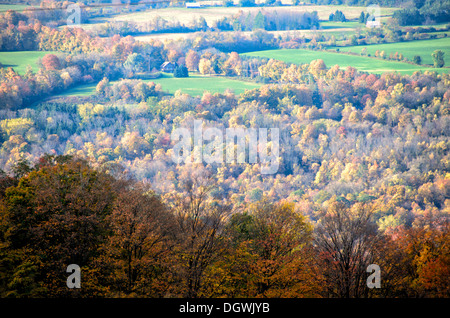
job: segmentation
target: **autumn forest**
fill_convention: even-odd
[[[379,55],[340,53],[346,47],[445,40],[450,26],[435,32],[424,24],[449,23],[449,17],[433,9],[449,2],[423,1],[416,11],[404,9],[386,13],[388,17],[379,29],[366,28],[364,12],[358,23],[361,1],[311,2],[313,8],[334,5],[331,16],[311,12],[283,14],[269,8],[300,7],[299,2],[250,4],[226,1],[214,10],[242,9],[211,23],[209,17],[182,23],[156,18],[129,24],[112,20],[127,14],[140,14],[161,10],[189,10],[179,4],[137,5],[108,11],[105,7],[82,8],[82,27],[67,27],[63,8],[72,2],[53,1],[29,2],[45,10],[22,9],[0,11],[0,297],[21,298],[53,297],[186,298],[449,298],[450,292],[450,75],[445,60],[450,51],[434,50],[429,63],[408,58],[408,53]],[[174,162],[174,130],[182,128],[190,132],[198,121],[223,133],[229,129],[279,130],[279,147],[277,173],[261,174],[262,161],[250,162],[248,152],[240,162]],[[258,51],[277,52],[291,49],[300,57],[304,49],[319,54],[335,54],[355,62],[359,58],[385,63],[387,70],[372,72],[325,62],[320,58],[299,63],[249,54]],[[16,51],[37,55],[21,69],[1,59]],[[81,288],[67,288],[67,265],[76,263],[81,269]],[[346,23],[349,27],[361,22],[354,33],[320,32],[320,25],[334,27],[336,23]],[[369,289],[367,268],[375,263],[381,271],[381,286]],[[393,62],[424,69],[403,72],[389,70]],[[421,15],[424,26],[415,30],[407,22],[412,14]],[[384,8],[404,8],[406,1],[377,1]],[[162,39],[159,35],[183,32],[192,36]],[[169,83],[190,83],[193,91]],[[207,86],[227,80],[224,89]],[[81,94],[70,93],[75,89],[87,89]],[[174,66],[169,72],[161,65]],[[269,144],[274,152],[273,134]],[[105,18],[109,23],[94,24]],[[139,39],[143,33],[151,39]]]

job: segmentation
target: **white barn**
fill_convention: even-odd
[[[196,2],[186,2],[186,8],[199,8],[201,7],[200,3]]]

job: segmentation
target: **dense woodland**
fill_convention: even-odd
[[[450,247],[449,243],[450,191],[450,74],[420,71],[410,75],[361,73],[351,67],[344,69],[317,60],[301,65],[241,56],[239,47],[266,48],[311,45],[317,47],[325,39],[279,38],[257,29],[249,38],[239,34],[208,34],[191,39],[163,43],[156,40],[142,43],[129,36],[97,37],[76,28],[57,28],[8,12],[1,19],[0,50],[41,50],[50,52],[42,58],[40,70],[18,74],[11,68],[0,68],[0,142],[0,296],[5,297],[399,297],[448,297],[450,293]],[[280,128],[280,164],[277,174],[261,176],[259,164],[239,163],[183,165],[172,161],[171,131],[181,126],[191,129],[198,118],[209,128]],[[142,72],[156,73],[164,60],[187,66],[188,71],[235,78],[265,84],[239,95],[229,91],[195,97],[179,92],[169,95],[151,81],[138,79]],[[98,83],[93,97],[50,97],[80,83]],[[397,40],[408,35],[390,25],[355,40]],[[66,266],[74,263],[82,266],[82,289],[69,290],[66,286]],[[378,264],[382,270],[382,289],[366,288],[367,265]]]
[[[238,212],[229,200],[217,195],[215,188],[219,180],[201,167],[182,170],[173,191],[158,195],[146,185],[132,181],[117,168],[113,174],[105,169],[92,169],[85,161],[64,156],[44,156],[33,166],[22,163],[15,168],[16,177],[3,176],[1,182],[1,292],[3,297],[99,297],[377,297],[448,297],[449,226],[443,214],[448,213],[448,204],[442,209],[430,206],[422,210],[418,202],[414,210],[416,215],[408,215],[407,205],[410,190],[401,185],[388,186],[375,200],[329,200],[316,214],[318,221],[313,223],[304,213],[308,210],[290,200],[274,203],[261,199],[248,204]],[[80,264],[83,272],[82,289],[70,290],[65,287],[65,266],[70,263]],[[444,184],[449,180],[436,178],[420,187],[416,198],[432,199],[430,193],[442,196],[450,188]],[[365,286],[366,268],[371,263],[379,264],[383,271],[383,288],[370,290]],[[387,215],[381,227],[373,217],[390,207],[398,212]],[[402,216],[411,224],[393,225]]]

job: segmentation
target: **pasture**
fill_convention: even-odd
[[[56,52],[36,51],[15,51],[11,52],[0,52],[0,62],[4,68],[11,67],[18,73],[21,75],[25,74],[27,66],[30,65],[32,68],[33,72],[37,72],[39,68],[39,60],[45,55],[50,53],[54,53]]]
[[[396,71],[403,74],[411,74],[416,71],[425,70],[443,72],[448,72],[448,69],[438,69],[404,63],[400,62],[383,60],[362,56],[358,56],[332,52],[307,50],[308,49],[278,49],[276,50],[257,51],[253,52],[245,53],[243,55],[280,60],[289,63],[300,64],[309,63],[314,60],[321,59],[324,61],[327,67],[331,67],[337,64],[342,68],[349,66],[355,67],[357,70],[371,73],[380,74],[384,72]]]
[[[329,15],[337,10],[343,11],[348,19],[357,19],[362,11],[366,12],[366,7],[338,5],[323,6],[317,5],[308,5],[306,6],[301,5],[297,6],[292,6],[256,7],[211,7],[193,8],[173,7],[128,14],[122,14],[116,17],[111,18],[112,21],[119,21],[146,22],[158,16],[169,21],[178,21],[181,23],[188,24],[202,15],[209,24],[225,16],[229,17],[236,14],[240,11],[246,12],[256,12],[263,9],[267,12],[275,11],[280,12],[284,11],[295,12],[310,12],[317,11],[320,20],[324,20],[328,21]],[[381,16],[388,16],[392,14],[395,8],[381,8]]]
[[[0,13],[5,12],[8,10],[14,10],[20,12],[21,12],[25,9],[30,8],[30,6],[29,5],[21,4],[0,4]]]
[[[160,78],[148,80],[144,80],[144,82],[153,82],[161,85],[162,90],[170,94],[174,94],[178,90],[184,93],[194,96],[201,96],[206,91],[213,93],[223,93],[228,89],[232,90],[235,94],[240,94],[248,90],[260,87],[262,84],[255,83],[222,77],[212,76],[205,76],[194,74],[190,74],[189,78],[174,78],[172,74],[164,73]],[[92,95],[95,91],[97,83],[92,83],[78,86],[68,90],[62,94],[57,95],[59,96],[87,96]],[[113,84],[118,81],[112,81],[111,84]]]
[[[193,96],[202,95],[204,91],[208,91],[212,93],[222,93],[228,89],[232,90],[235,94],[240,94],[248,90],[260,87],[261,84],[223,77],[211,76],[205,76],[194,74],[190,74],[189,78],[174,78],[172,74],[163,74],[163,76],[157,79],[149,80],[161,85],[163,90],[172,94],[179,90]]]
[[[345,52],[361,53],[362,48],[367,48],[367,53],[374,56],[376,51],[385,51],[387,56],[391,53],[395,54],[397,52],[402,54],[411,61],[416,54],[422,57],[422,64],[433,64],[433,62],[431,54],[436,50],[441,50],[445,52],[444,59],[446,63],[446,66],[450,66],[450,37],[427,40],[419,40],[413,41],[382,44],[367,45],[343,47],[339,47],[340,51]],[[334,50],[336,47],[332,47]]]

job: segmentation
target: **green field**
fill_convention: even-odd
[[[448,23],[439,23],[437,24],[429,24],[421,25],[423,24],[417,25],[413,25],[403,26],[402,29],[407,29],[414,28],[412,29],[424,28],[428,28],[433,27],[437,29],[442,29],[447,27]]]
[[[232,7],[220,7],[212,6],[210,7],[192,8],[174,7],[164,8],[156,10],[149,10],[141,12],[135,12],[127,14],[122,14],[111,19],[117,21],[147,22],[157,16],[169,21],[173,21],[177,20],[181,23],[191,23],[193,19],[202,15],[209,24],[226,16],[230,17],[242,11],[246,14],[249,12],[257,12],[261,10],[261,7],[242,7],[238,6]],[[340,10],[345,13],[346,19],[357,19],[362,11],[366,11],[367,7],[363,6],[331,5],[301,5],[297,6],[267,6],[262,9],[267,12],[275,11],[280,12],[284,11],[295,12],[311,12],[316,11],[320,20],[328,20],[330,13]],[[382,16],[390,16],[398,8],[391,8],[383,7],[379,9]]]
[[[380,44],[360,46],[340,47],[340,51],[345,52],[349,52],[360,53],[363,48],[367,48],[367,52],[373,56],[376,50],[385,51],[387,56],[391,53],[395,54],[395,52],[401,53],[411,61],[415,55],[420,55],[422,59],[422,64],[433,64],[431,55],[434,50],[441,50],[445,52],[444,58],[447,66],[450,66],[450,37],[445,38],[413,41],[384,44]],[[335,46],[331,49],[337,48]]]
[[[31,66],[35,73],[39,69],[38,60],[40,58],[47,54],[56,52],[36,51],[16,51],[14,52],[0,52],[0,63],[5,67],[11,67],[18,73],[22,75],[25,73],[28,64]]]
[[[361,28],[365,28],[365,25],[361,23],[354,21],[339,22],[329,21],[321,21],[320,23],[320,27],[323,29],[333,29],[350,28],[355,29],[359,27]]]
[[[98,83],[88,83],[90,84],[85,84],[79,85],[69,89],[63,93],[56,95],[59,96],[88,96],[92,95],[95,91],[97,84]]]
[[[208,91],[212,93],[222,93],[228,89],[232,90],[236,95],[245,92],[246,89],[250,90],[261,86],[261,84],[254,83],[237,80],[221,77],[215,77],[196,75],[191,74],[189,78],[174,78],[172,74],[164,74],[160,78],[149,80],[145,80],[145,82],[154,82],[161,85],[163,91],[173,94],[178,90],[193,96],[202,95],[204,91]],[[88,96],[94,93],[96,87],[95,83],[91,84],[81,85],[68,90],[64,93],[58,96]],[[113,80],[111,84],[116,83]]]
[[[183,93],[187,93],[193,96],[198,95],[202,95],[204,91],[208,91],[212,93],[222,93],[227,89],[232,90],[235,94],[239,94],[245,92],[245,90],[249,90],[260,87],[262,85],[260,84],[221,77],[214,77],[198,75],[192,75],[188,78],[175,78],[170,74],[164,74],[164,76],[160,78],[151,81],[161,84],[163,90],[172,94],[180,89]]]
[[[331,52],[319,51],[315,51],[304,49],[280,49],[276,50],[271,50],[251,52],[243,54],[243,55],[275,59],[290,63],[298,64],[309,63],[314,60],[322,59],[328,68],[338,64],[341,68],[345,68],[348,66],[352,66],[361,71],[379,74],[385,72],[396,71],[405,74],[411,74],[415,71],[426,70],[442,72],[448,72],[449,69],[439,69],[431,68],[399,62],[381,60],[363,56],[357,56]]]
[[[21,12],[25,9],[31,7],[28,5],[18,5],[4,4],[0,4],[0,13],[4,12],[8,10],[14,10],[20,12]]]

